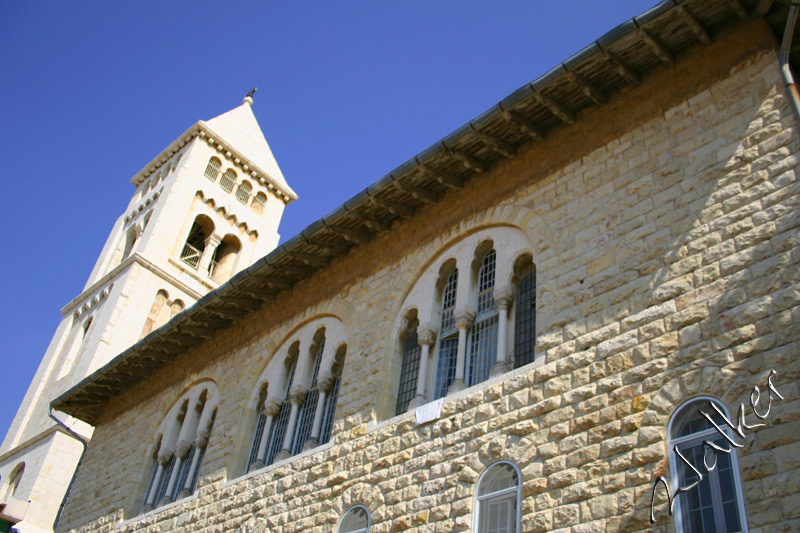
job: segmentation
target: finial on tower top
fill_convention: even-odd
[[[253,104],[253,96],[257,89],[255,85],[248,93],[244,99],[243,102],[249,104],[251,107]]]

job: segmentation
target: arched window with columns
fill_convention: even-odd
[[[498,226],[474,232],[444,247],[421,273],[405,298],[397,325],[397,378],[396,414],[464,389],[533,361],[536,341],[535,325],[536,279],[530,240],[521,229],[508,226]]]
[[[182,395],[179,401],[175,403],[159,426],[151,453],[152,473],[143,501],[143,512],[148,511],[192,494],[196,488],[200,467],[213,426],[218,400],[218,391],[215,383],[207,381],[198,384]]]
[[[325,317],[305,325],[287,339],[268,364],[259,381],[258,416],[248,462],[248,470],[258,469],[323,444],[329,439],[338,391],[339,380],[346,350],[344,327],[337,318]]]

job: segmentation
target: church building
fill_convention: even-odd
[[[423,151],[277,247],[277,224],[284,205],[295,199],[252,118],[250,102],[207,123],[198,122],[134,178],[138,192],[117,225],[83,294],[71,304],[39,371],[50,389],[29,392],[0,455],[0,503],[28,497],[47,465],[61,465],[59,454],[70,452],[60,483],[67,494],[56,532],[217,531],[304,533],[474,532],[481,533],[640,531],[800,531],[800,157],[800,102],[792,73],[798,6],[771,0],[666,0],[607,34]],[[72,421],[88,446],[46,417],[48,401],[56,417]],[[98,348],[107,331],[123,322],[137,328]]]

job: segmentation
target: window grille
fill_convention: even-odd
[[[224,173],[220,182],[220,187],[226,192],[230,193],[232,190],[235,183],[236,178],[236,174],[233,170],[229,169]]]
[[[281,451],[292,407],[289,398],[289,394],[296,370],[297,361],[294,361],[290,370],[286,384],[284,399],[281,405],[280,411],[271,428],[267,448],[267,456],[264,461],[264,465],[271,465],[276,455]]]
[[[470,362],[468,372],[468,385],[473,385],[479,383],[488,379],[491,369],[496,361],[496,357],[498,326],[498,318],[496,314],[475,324],[470,332],[470,346],[469,344]]]
[[[450,275],[443,293],[442,302],[442,310],[440,332],[440,336],[445,337],[455,331],[455,304],[458,272],[456,268]]]
[[[455,319],[454,312],[455,308],[458,271],[456,268],[450,275],[443,293],[440,332],[440,339],[437,362],[437,367],[434,388],[434,399],[443,398],[447,393],[447,389],[454,380],[457,360],[458,338],[458,333],[455,327]]]
[[[209,161],[204,174],[207,178],[213,182],[215,182],[218,176],[221,166],[221,162],[217,157],[212,157]]]
[[[478,277],[478,302],[475,323],[471,329],[470,334],[467,376],[467,385],[473,385],[488,379],[490,370],[496,361],[498,326],[498,313],[493,294],[495,282],[496,253],[492,248],[484,257]]]
[[[477,533],[518,533],[519,525],[520,478],[517,470],[511,463],[501,462],[490,467],[480,478],[477,493],[477,505],[476,528]]]
[[[171,456],[168,466],[165,470],[160,481],[160,484],[157,496],[154,502],[154,506],[157,506],[159,502],[163,499],[167,492],[168,484],[173,470],[176,462],[176,457],[173,452]]]
[[[341,375],[344,364],[344,356],[342,356],[338,366],[338,371],[326,400],[326,404],[323,413],[324,413],[320,432],[319,443],[322,444],[328,442],[331,436],[334,417],[341,379]]]
[[[517,368],[534,361],[534,356],[536,345],[536,274],[535,269],[523,277],[518,286],[515,301],[515,359],[514,366]]]
[[[321,444],[328,442],[331,436],[336,404],[338,399],[338,395],[340,383],[340,376],[336,376],[330,392],[326,400],[326,405],[324,411],[324,416],[321,428],[319,442]]]
[[[202,463],[207,446],[198,450],[194,452],[199,455],[197,463],[197,466],[194,471],[189,488],[189,492],[192,493],[195,491],[199,477],[200,467]]]
[[[250,193],[252,189],[251,183],[244,181],[239,186],[236,191],[235,196],[238,201],[243,204],[246,205],[250,197]]]
[[[251,210],[260,215],[263,211],[264,205],[266,204],[267,198],[261,191],[253,197],[253,201],[251,203]]]
[[[257,459],[257,453],[260,446],[267,417],[265,413],[261,411],[258,416],[256,428],[252,447],[249,455],[247,469],[249,472],[250,467]]]
[[[708,531],[742,532],[745,521],[735,447],[730,454],[716,452],[716,468],[703,477],[696,487],[677,498],[675,503],[676,527],[677,532],[690,533]],[[708,440],[723,449],[732,449],[731,445],[699,411],[703,410],[714,416],[714,410],[709,407],[709,400],[719,405],[717,401],[706,398],[684,404],[674,416],[670,431],[671,435],[670,451],[676,444],[680,454],[690,463],[696,466],[703,464],[705,451],[703,441]],[[698,480],[696,474],[672,451],[673,476],[674,486],[688,486]],[[729,437],[734,438],[733,432],[719,418],[716,424],[725,429]],[[729,416],[724,406],[720,406],[720,410]]]
[[[177,481],[171,495],[172,502],[176,500],[179,494],[183,489],[186,483],[190,468],[195,454],[198,453],[194,445],[191,445],[186,457],[182,463],[177,479]]]
[[[180,259],[185,263],[192,267],[192,268],[197,269],[198,267],[202,252],[202,251],[189,244],[185,244],[180,256]]]
[[[397,400],[396,415],[400,414],[406,411],[410,402],[415,397],[417,386],[417,381],[420,364],[421,348],[418,341],[417,325],[413,324],[413,329],[409,334],[404,346],[403,360],[402,365]]]
[[[324,346],[324,336],[319,345],[315,359],[314,367],[312,376],[311,387],[301,407],[294,437],[291,453],[294,455],[301,452],[304,444],[310,437],[319,398],[319,392],[317,386],[317,378],[322,358],[322,354]]]

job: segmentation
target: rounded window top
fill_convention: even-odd
[[[712,407],[712,403],[723,413],[727,416],[727,409],[718,401],[711,398],[705,397],[691,400],[683,404],[676,412],[673,416],[671,424],[670,437],[677,438],[702,432],[713,428],[712,423],[701,413],[704,412],[711,416],[718,425],[723,424],[721,417],[716,410]]]
[[[337,533],[364,533],[368,532],[369,526],[369,510],[363,505],[359,504],[349,509],[343,517],[337,530]]]
[[[519,485],[519,475],[516,468],[510,463],[506,462],[501,462],[493,465],[487,470],[481,478],[478,489],[478,496],[484,496],[508,489],[515,488]]]

